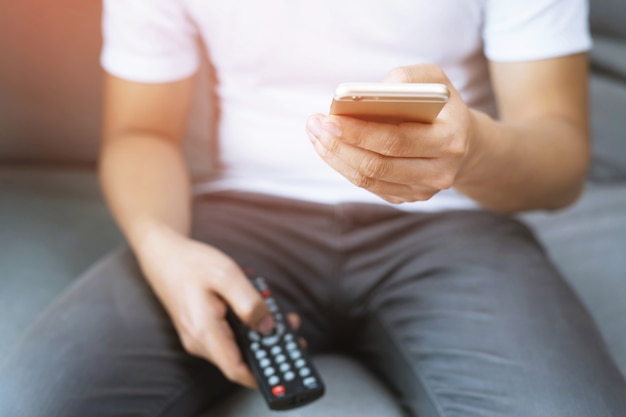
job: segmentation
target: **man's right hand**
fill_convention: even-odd
[[[194,85],[194,77],[167,83],[137,83],[106,74],[105,78],[103,126],[103,142],[99,165],[102,183],[107,202],[141,265],[145,276],[169,314],[186,350],[190,353],[211,361],[232,381],[252,387],[257,385],[243,359],[225,317],[229,305],[243,322],[262,332],[273,327],[272,319],[262,299],[233,260],[217,249],[188,238],[191,226],[191,184],[182,147]]]
[[[138,257],[149,282],[169,314],[185,349],[189,353],[206,359],[216,365],[229,380],[250,387],[257,387],[256,381],[244,361],[235,340],[233,332],[226,319],[228,305],[245,324],[262,333],[267,333],[273,329],[274,322],[262,298],[235,262],[225,254],[213,247],[191,239],[169,229],[155,229],[145,236],[141,253]]]

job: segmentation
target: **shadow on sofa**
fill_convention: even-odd
[[[103,203],[95,174],[95,161],[99,139],[100,71],[98,63],[100,2],[95,0],[60,0],[49,5],[33,0],[0,0],[0,153],[0,305],[4,314],[0,322],[0,358],[8,351],[12,343],[45,309],[57,295],[99,258],[124,242]],[[621,0],[592,0],[592,20],[595,42],[591,82],[594,143],[592,167],[586,192],[575,206],[557,213],[530,213],[523,216],[535,230],[553,258],[590,310],[622,372],[626,373],[626,196],[626,47],[626,4]],[[333,416],[401,415],[387,391],[358,363],[340,356],[318,358],[330,392],[320,407],[319,415]],[[208,72],[202,75],[186,142],[190,165],[196,177],[206,176],[211,162],[212,131],[205,115],[212,114]],[[261,415],[260,397],[242,390],[223,405],[219,415]]]

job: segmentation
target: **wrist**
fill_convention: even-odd
[[[492,152],[496,150],[488,143],[489,133],[493,128],[494,120],[488,115],[478,111],[471,109],[469,111],[467,137],[467,150],[465,158],[460,168],[455,185],[457,189],[481,183],[482,172],[489,157],[486,151]]]
[[[147,264],[151,264],[156,260],[165,258],[170,251],[169,249],[174,242],[184,237],[182,234],[166,224],[155,222],[147,222],[136,225],[129,239],[131,247],[141,265],[145,268]]]

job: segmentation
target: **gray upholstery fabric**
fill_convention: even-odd
[[[0,169],[0,304],[3,317],[0,321],[0,358],[20,334],[65,287],[107,251],[122,242],[122,238],[102,202],[93,170],[29,168],[5,168]]]
[[[626,131],[624,127],[624,118],[626,106],[626,77],[624,82],[620,82],[611,77],[595,74],[591,78],[592,144],[592,161],[589,178],[597,182],[614,182],[626,180]],[[626,58],[626,42],[624,48],[624,55]]]
[[[353,360],[343,356],[335,355],[326,355],[314,359],[317,367],[324,378],[326,386],[326,393],[323,398],[307,407],[279,413],[282,417],[357,417],[370,416],[399,417],[404,415],[387,389],[359,364]],[[275,412],[270,412],[257,392],[246,390],[241,390],[227,399],[214,410],[202,415],[202,417],[265,417],[276,416]]]
[[[624,127],[624,110],[626,103],[626,2],[622,0],[590,0],[590,16],[591,26],[594,37],[594,45],[590,55],[592,74],[590,88],[593,143],[593,159],[589,177],[595,181],[607,182],[626,179],[626,131]]]
[[[589,0],[590,4],[590,18],[592,31],[597,34],[602,35],[620,38],[626,40],[626,2],[623,0]]]
[[[578,203],[566,210],[554,213],[533,213],[522,217],[534,228],[550,254],[575,290],[589,309],[623,374],[626,375],[626,210],[626,184],[616,184],[590,185]]]
[[[626,82],[626,42],[619,39],[597,35],[594,39],[594,45],[590,55],[592,66],[592,72],[614,78],[618,81]]]

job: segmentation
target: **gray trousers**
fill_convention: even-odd
[[[613,363],[587,312],[548,260],[529,230],[515,219],[486,212],[407,213],[383,206],[356,204],[329,206],[241,193],[225,193],[199,198],[195,205],[194,234],[197,239],[215,245],[244,266],[252,267],[266,277],[283,307],[302,315],[302,332],[312,353],[342,351],[359,359],[389,386],[409,415],[423,417],[626,417],[626,382]],[[151,291],[129,251],[122,251],[95,266],[72,286],[31,329],[0,368],[0,417],[98,417],[103,416],[194,417],[198,411],[213,406],[235,388],[209,363],[186,354],[167,315]]]

